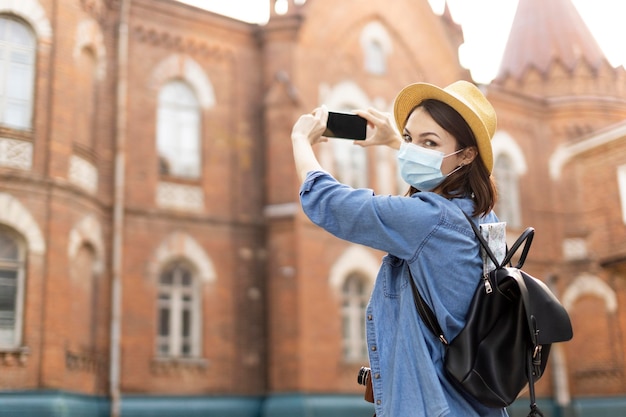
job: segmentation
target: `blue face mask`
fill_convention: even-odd
[[[430,191],[434,189],[439,185],[451,174],[455,172],[463,166],[458,167],[446,175],[441,172],[441,166],[444,158],[454,155],[462,151],[464,149],[445,155],[441,152],[425,148],[411,143],[403,142],[397,154],[398,161],[401,175],[404,181],[419,190],[424,191]]]

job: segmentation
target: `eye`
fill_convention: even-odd
[[[425,147],[429,147],[429,148],[438,146],[438,144],[434,141],[429,139],[425,139],[423,142],[423,146]]]
[[[405,133],[402,136],[403,140],[408,143],[410,143],[412,142],[412,138],[409,134]]]

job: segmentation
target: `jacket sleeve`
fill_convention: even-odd
[[[390,253],[402,259],[410,259],[419,247],[436,228],[441,214],[441,208],[430,199],[422,199],[418,197],[376,196],[371,189],[355,189],[339,183],[329,174],[320,171],[309,173],[300,190],[300,198],[303,210],[312,222],[339,238],[355,243],[364,245]]]

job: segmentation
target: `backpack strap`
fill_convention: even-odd
[[[510,263],[512,258],[522,244],[524,245],[518,264],[514,267],[518,269],[522,268],[530,248],[534,235],[534,228],[528,227],[520,236],[508,251],[504,259],[501,263],[497,262],[496,258],[478,228],[474,223],[470,216],[463,212],[470,224],[483,249],[492,261],[496,267],[496,269],[502,267],[507,264]]]
[[[508,252],[503,261],[502,264],[503,265],[510,263],[511,259],[520,246],[524,243],[524,247],[518,263],[514,268],[521,269],[524,263],[530,248],[534,235],[534,228],[528,227],[520,236],[516,241]]]
[[[475,224],[471,217],[464,212],[463,213],[470,224],[475,235],[478,239],[482,248],[483,248],[488,257],[490,258],[494,265],[496,269],[500,268],[501,266],[506,264],[506,262],[501,262],[503,263],[498,262],[496,257],[490,249],[489,245],[483,236],[479,229]]]
[[[408,271],[416,308],[422,320],[433,334],[447,347],[448,342],[444,335],[442,330],[434,313],[420,294],[414,281],[409,265],[407,264]],[[463,212],[471,226],[482,247],[484,248],[486,253],[497,268],[501,265],[497,260],[478,228],[474,223],[470,216]],[[483,278],[488,281],[490,279],[486,276]],[[486,286],[487,288],[491,288],[491,285]]]
[[[419,292],[413,278],[408,262],[407,266],[409,274],[409,279],[412,287],[414,302],[417,310],[422,320],[433,334],[441,341],[443,345],[447,346],[448,343],[438,322],[434,313],[425,301]]]
[[[534,229],[529,226],[513,245],[511,249],[507,252],[503,261],[499,263],[479,229],[474,223],[470,216],[464,213],[481,245],[487,255],[498,269],[509,263],[517,250],[524,243],[524,247],[520,259],[516,268],[521,268],[527,256],[534,234]],[[537,406],[536,402],[534,385],[535,381],[540,375],[538,370],[538,366],[541,361],[541,346],[538,344],[537,337],[538,332],[535,326],[529,323],[531,335],[532,348],[528,351],[527,358],[527,377],[529,384],[530,406],[530,412],[527,417],[542,417],[544,416]],[[425,301],[419,292],[413,278],[408,262],[407,265],[408,271],[416,308],[422,320],[433,334],[440,340],[443,345],[447,347],[449,343],[446,339],[434,313]],[[522,297],[526,306],[530,305],[528,292],[526,285],[522,276],[519,274],[515,276]],[[483,279],[490,281],[486,273]]]
[[[512,257],[522,244],[525,243],[520,259],[516,268],[520,269],[525,260],[531,245],[534,234],[534,229],[530,227],[521,235],[507,253],[502,263],[498,262],[496,257],[491,250],[487,242],[470,216],[463,212],[482,247],[495,266],[499,268],[510,262]],[[407,263],[408,271],[416,308],[422,320],[433,334],[447,347],[448,342],[444,335],[442,330],[434,313],[420,294],[414,281],[410,268]],[[486,283],[486,288],[492,288],[492,283]],[[489,281],[488,274],[482,278]]]

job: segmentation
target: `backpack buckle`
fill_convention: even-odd
[[[488,278],[488,276],[486,273],[483,278],[484,280],[485,293],[489,294],[493,292],[493,289],[491,284]]]

